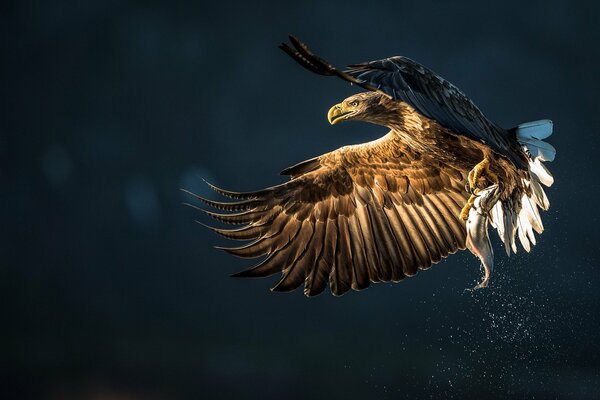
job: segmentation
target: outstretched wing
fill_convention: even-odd
[[[339,296],[351,288],[358,290],[365,288],[372,282],[396,282],[413,275],[420,269],[426,269],[449,254],[465,248],[465,227],[458,217],[467,195],[464,189],[464,173],[430,159],[421,158],[389,134],[382,139],[361,145],[345,147],[299,164],[284,171],[293,177],[289,182],[260,191],[244,193],[226,191],[210,185],[220,194],[238,200],[233,202],[217,202],[198,197],[201,201],[215,208],[234,213],[216,213],[205,211],[211,217],[229,224],[243,224],[239,229],[210,228],[227,239],[252,241],[244,246],[224,250],[239,257],[250,258],[266,256],[258,265],[234,275],[245,277],[265,277],[282,271],[282,278],[271,290],[290,291],[304,283],[304,292],[308,297],[321,293],[328,283],[333,293]]]
[[[436,121],[445,128],[486,144],[495,152],[508,158],[518,167],[527,169],[527,161],[522,155],[513,133],[501,128],[486,118],[471,100],[455,86],[424,66],[406,57],[398,56],[349,66],[347,70],[340,70],[314,54],[299,40],[290,35],[290,39],[294,49],[283,43],[279,47],[308,70],[321,75],[336,76],[369,90],[382,93],[396,100],[404,101],[425,117]]]

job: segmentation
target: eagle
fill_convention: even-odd
[[[406,57],[398,56],[337,68],[315,54],[297,38],[289,36],[290,44],[282,43],[279,47],[304,68],[319,75],[334,76],[366,90],[349,97],[329,109],[327,119],[333,125],[349,121],[362,121],[386,127],[390,131],[378,140],[356,145],[348,145],[289,167],[280,173],[291,178],[284,183],[253,192],[237,192],[222,189],[206,182],[213,190],[230,200],[216,201],[194,195],[202,202],[216,210],[203,212],[218,221],[241,226],[233,229],[206,226],[226,239],[247,242],[239,247],[217,247],[241,258],[261,258],[259,263],[232,276],[239,277],[265,277],[280,273],[281,277],[271,290],[287,292],[303,285],[306,297],[322,293],[328,285],[333,295],[341,295],[351,289],[359,291],[376,282],[398,282],[432,266],[450,255],[467,248],[481,260],[486,275],[476,289],[487,286],[493,263],[493,255],[487,232],[489,224],[496,229],[508,255],[517,252],[516,238],[527,253],[536,242],[534,231],[540,235],[544,229],[539,212],[550,207],[542,186],[552,186],[553,178],[542,162],[554,160],[555,149],[544,141],[552,132],[552,121],[546,120],[525,123],[507,130],[488,119],[461,90],[426,67]]]

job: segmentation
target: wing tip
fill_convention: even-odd
[[[230,275],[230,277],[235,278],[252,278],[257,277],[251,273],[251,270],[253,269],[244,269],[246,270],[239,271]]]
[[[316,74],[328,76],[334,75],[336,69],[309,50],[308,46],[293,35],[289,33],[288,37],[293,47],[291,47],[286,43],[281,43],[278,47],[285,52],[303,67]]]

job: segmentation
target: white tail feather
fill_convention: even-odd
[[[541,234],[544,230],[538,207],[544,210],[548,210],[550,203],[542,185],[549,187],[554,183],[554,178],[541,161],[553,161],[556,151],[550,144],[542,141],[551,135],[553,126],[551,120],[540,120],[519,125],[515,130],[518,141],[524,146],[530,156],[529,165],[529,179],[523,181],[524,186],[529,189],[530,195],[525,192],[518,201],[510,199],[496,202],[490,213],[491,224],[496,229],[508,255],[512,252],[517,253],[515,241],[516,235],[525,251],[529,252],[536,241],[534,232]]]
[[[534,138],[540,140],[545,139],[552,135],[553,125],[553,121],[546,119],[540,120],[529,122],[524,123],[517,126],[517,139],[519,136],[527,138]]]
[[[553,161],[555,157],[556,151],[554,147],[548,143],[547,143],[542,140],[552,135],[553,123],[549,120],[539,120],[518,125],[515,129],[515,133],[518,141],[524,146],[531,155],[532,159],[535,160],[539,159],[543,161]]]
[[[528,139],[520,139],[519,142],[528,150],[531,155],[532,159],[539,159],[543,161],[553,161],[556,155],[556,151],[554,147],[548,143],[534,138]]]

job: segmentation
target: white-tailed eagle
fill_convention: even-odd
[[[508,254],[516,251],[516,237],[527,252],[535,242],[534,231],[541,234],[543,227],[538,208],[547,210],[550,205],[541,185],[550,186],[554,180],[541,161],[552,161],[555,152],[552,146],[542,141],[552,133],[552,123],[548,119],[505,129],[486,118],[470,99],[455,86],[415,61],[399,56],[353,65],[344,70],[336,68],[314,54],[300,41],[290,36],[292,47],[282,43],[281,48],[302,66],[317,74],[335,76],[368,90],[350,97],[328,110],[330,124],[353,120],[368,122],[390,128],[385,136],[368,143],[346,146],[285,169],[282,174],[290,176],[290,181],[262,190],[244,193],[228,191],[209,185],[218,193],[235,201],[219,202],[197,197],[206,204],[227,213],[204,212],[220,222],[242,225],[237,229],[210,228],[227,239],[251,241],[240,247],[222,249],[236,256],[247,258],[264,257],[258,265],[234,275],[240,277],[262,277],[283,273],[273,291],[290,291],[303,284],[306,296],[320,294],[328,284],[333,294],[340,295],[351,289],[362,290],[372,282],[398,282],[467,247],[482,260],[487,275],[478,287],[487,286],[491,265],[491,250],[487,233],[488,220],[497,230]]]

